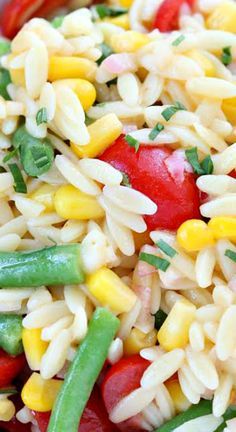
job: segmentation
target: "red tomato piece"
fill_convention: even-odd
[[[3,432],[31,432],[31,424],[23,424],[18,421],[14,416],[13,418],[10,422],[6,422],[0,421],[0,431]]]
[[[26,363],[24,354],[15,357],[11,356],[3,351],[4,350],[0,350],[0,388],[3,388],[9,386],[12,382],[12,381],[23,369]]]
[[[200,218],[199,205],[199,191],[196,185],[194,173],[189,172],[185,172],[183,166],[183,162],[177,162],[182,170],[182,178],[181,182],[178,177],[170,173],[166,161],[174,152],[168,146],[152,146],[144,145],[140,146],[137,154],[125,141],[124,136],[120,136],[111,147],[110,147],[99,157],[113,166],[128,175],[132,187],[137,190],[143,193],[154,201],[158,206],[158,210],[153,216],[144,216],[149,230],[153,230],[157,228],[175,230],[185,221],[189,219]]]
[[[230,172],[229,175],[234,178],[236,179],[236,170],[234,170]]]
[[[191,7],[193,6],[195,0],[164,0],[161,4],[157,11],[154,21],[153,26],[154,29],[158,29],[162,32],[166,32],[178,29],[178,23],[180,11],[181,7],[186,3]]]

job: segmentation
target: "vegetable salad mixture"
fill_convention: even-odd
[[[9,0],[2,9],[0,18],[0,236],[0,431],[8,432],[236,432],[236,2],[231,0],[112,0],[104,2],[84,0]]]

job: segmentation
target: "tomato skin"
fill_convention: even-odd
[[[234,171],[231,171],[228,175],[236,179],[236,170],[232,170]]]
[[[0,388],[3,388],[10,385],[11,384],[13,379],[22,371],[26,363],[25,357],[24,354],[15,357],[11,356],[3,351],[4,350],[0,350]]]
[[[14,416],[13,418],[10,422],[6,422],[0,421],[0,431],[3,432],[31,432],[31,424],[23,424],[18,421]],[[46,430],[44,431],[46,432]]]
[[[164,0],[161,4],[157,11],[153,24],[153,29],[158,29],[162,32],[166,32],[178,29],[178,23],[180,10],[182,6],[186,3],[191,7],[193,6],[194,0]]]
[[[158,211],[153,215],[144,217],[149,231],[153,230],[157,228],[175,230],[186,220],[201,218],[199,210],[200,203],[199,196],[199,191],[196,185],[194,173],[184,172],[184,180],[180,182],[169,173],[165,160],[174,153],[168,146],[152,146],[144,145],[140,146],[137,153],[124,141],[124,136],[120,136],[111,147],[110,147],[101,155],[100,159],[104,160],[128,175],[132,187],[148,196],[158,205]]]

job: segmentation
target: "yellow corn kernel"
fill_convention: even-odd
[[[214,239],[213,234],[205,222],[197,219],[191,219],[183,223],[179,228],[177,232],[177,240],[179,245],[184,249],[189,252],[194,251],[199,251],[204,248],[210,246],[214,245]]]
[[[198,63],[205,73],[205,76],[209,77],[213,77],[216,76],[216,69],[213,63],[203,54],[199,50],[195,49],[188,52],[188,56],[193,59],[196,63]]]
[[[42,340],[41,337],[41,329],[37,328],[33,329],[28,329],[24,328],[22,332],[22,340],[25,353],[27,360],[28,363],[32,371],[33,370],[39,370],[40,368],[41,360],[48,346],[48,343]]]
[[[94,219],[99,218],[104,216],[104,211],[98,202],[95,197],[86,194],[71,185],[64,185],[59,188],[54,197],[54,206],[57,214],[63,218],[68,219],[86,220],[91,218]]]
[[[236,217],[214,217],[209,221],[208,225],[209,227],[212,231],[215,238],[216,239],[221,239],[226,238],[232,241],[236,241]]]
[[[119,1],[120,5],[120,6],[129,8],[130,7],[132,6],[133,0],[121,0]]]
[[[236,28],[235,24],[236,20],[236,4],[233,2],[229,1],[225,1],[225,2],[219,4],[219,6],[215,8],[208,18],[206,24],[209,29],[212,29],[226,31],[236,33]]]
[[[87,282],[86,282],[90,292],[96,297],[103,306],[108,306],[115,312],[119,314],[124,312],[128,312],[134,305],[137,298],[133,291],[126,285],[123,282],[113,271],[109,269],[104,267],[92,274],[87,277]]]
[[[62,384],[62,381],[54,379],[44,380],[39,373],[34,372],[25,384],[22,390],[21,395],[22,400],[29,409],[41,412],[46,412],[51,410],[53,406],[58,393]]]
[[[131,30],[126,32],[118,34],[112,36],[111,41],[111,46],[114,52],[118,53],[127,52],[134,52],[150,42],[150,41],[149,37],[145,34],[144,34]]]
[[[92,158],[97,156],[102,153],[112,144],[114,140],[118,138],[122,131],[122,124],[116,115],[111,113],[104,116],[88,126],[88,130],[90,137],[90,141],[86,146],[77,145],[71,142],[71,147],[75,154],[76,154],[80,157],[88,157]]]
[[[236,97],[232,97],[234,98],[231,98],[223,100],[222,105],[222,109],[227,119],[233,126],[236,125]]]
[[[176,348],[184,348],[188,344],[189,338],[189,329],[195,317],[196,308],[190,301],[176,301],[169,314],[161,327],[158,333],[158,340],[160,344],[165,350],[169,351]]]
[[[130,28],[130,26],[128,14],[122,14],[122,15],[115,17],[107,18],[102,21],[104,21],[109,23],[120,27],[124,29],[125,30],[129,30]]]
[[[0,402],[0,421],[4,421],[7,422],[11,420],[15,413],[15,408],[14,403],[6,398],[7,399],[1,399]]]
[[[92,106],[95,101],[96,97],[96,91],[94,86],[88,80],[78,79],[66,79],[62,80],[59,80],[55,83],[58,85],[63,84],[61,85],[65,85],[69,87],[75,92],[79,99],[82,105],[84,110],[86,111]]]
[[[172,380],[165,382],[166,389],[168,390],[175,407],[176,413],[179,413],[184,412],[189,408],[191,404],[183,393],[179,384],[178,380]]]
[[[85,79],[90,81],[94,81],[95,77],[96,67],[97,69],[96,63],[92,61],[85,58],[75,57],[70,56],[66,57],[52,56],[49,62],[49,67],[48,80],[53,81],[63,79],[67,79],[76,78]]]
[[[130,333],[128,337],[125,339],[124,344],[124,354],[126,355],[130,355],[139,353],[142,349],[154,346],[156,344],[157,340],[157,332],[155,329],[150,332],[146,334],[136,328],[133,328]]]
[[[41,204],[45,205],[45,210],[49,212],[53,211],[54,209],[53,199],[56,192],[58,188],[57,186],[53,186],[48,184],[43,184],[30,195],[30,197]]]

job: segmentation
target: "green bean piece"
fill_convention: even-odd
[[[10,75],[8,71],[4,69],[0,69],[0,94],[5,100],[9,100],[11,99],[7,91],[7,87],[11,82],[11,80]]]
[[[14,314],[0,314],[0,347],[4,349],[8,353],[12,355],[17,355],[23,352],[22,337],[22,317],[18,315]]]
[[[35,251],[19,252],[0,252],[0,287],[38,287],[44,285],[55,285],[60,284],[64,285],[69,284],[76,284],[84,282],[84,274],[81,263],[80,244],[71,244],[69,245],[62,245],[49,247]]]
[[[48,432],[77,432],[81,416],[89,398],[95,383],[106,359],[110,345],[119,326],[119,321],[111,312],[104,308],[98,308],[94,313],[90,321],[88,332],[85,338],[78,349],[75,357],[66,375],[65,379],[53,408],[48,429]]]

